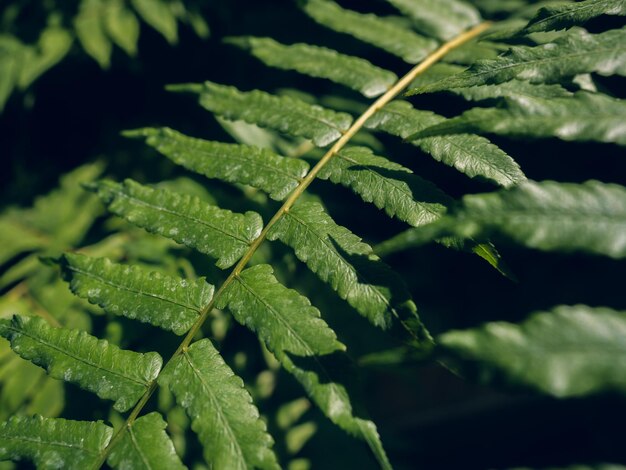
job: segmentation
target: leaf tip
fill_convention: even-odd
[[[232,45],[246,50],[251,49],[252,45],[250,37],[246,36],[227,36],[221,41],[225,44]]]
[[[193,93],[200,94],[203,89],[203,85],[196,83],[183,83],[179,84],[170,84],[165,86],[166,91],[186,93]]]

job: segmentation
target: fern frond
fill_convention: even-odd
[[[160,469],[183,470],[187,468],[180,460],[169,437],[165,431],[167,424],[158,412],[152,412],[136,420],[123,431],[123,437],[113,448],[106,462],[113,468],[120,469]]]
[[[158,376],[163,359],[155,352],[144,354],[123,350],[103,340],[99,340],[83,331],[50,327],[42,318],[14,315],[13,320],[0,320],[0,335],[10,340],[12,349],[22,357],[45,368],[52,377],[74,383],[87,390],[97,394],[100,398],[115,400],[114,408],[124,412],[134,405],[145,392],[151,381]]]
[[[335,291],[361,314],[367,318],[376,326],[387,328],[391,325],[392,316],[403,317],[396,310],[403,310],[410,298],[408,294],[402,287],[401,280],[383,263],[374,255],[370,246],[364,243],[347,229],[336,224],[318,202],[300,202],[290,209],[272,229],[268,234],[268,239],[273,240],[279,239],[294,249],[296,256],[324,281],[329,283]]]
[[[64,468],[74,470],[82,470],[92,467],[98,460],[99,453],[105,448],[111,438],[112,429],[101,422],[74,421],[58,418],[46,418],[39,416],[33,417],[12,417],[7,422],[0,424],[0,460],[10,459],[15,460],[27,459],[33,461],[38,469],[55,469]]]
[[[394,73],[373,65],[367,60],[339,53],[334,50],[313,45],[303,44],[284,45],[270,38],[241,37],[239,38],[227,38],[227,42],[248,50],[266,65],[288,70],[294,70],[300,73],[330,80],[355,90],[367,97],[375,97],[385,92],[399,79]]]
[[[478,11],[471,5],[463,1],[455,0],[387,0],[401,12],[406,16],[410,18],[416,29],[426,35],[445,40],[451,39],[470,27],[475,25],[481,21],[481,17]]]
[[[318,174],[319,179],[326,179],[350,188],[365,201],[374,203],[379,209],[383,209],[390,217],[396,217],[413,226],[417,226],[429,223],[439,218],[445,211],[451,199],[433,184],[421,178],[405,167],[376,155],[369,149],[365,147],[351,147],[340,151]]]
[[[581,305],[577,306],[560,306],[548,312],[536,313],[520,324],[494,322],[471,330],[446,332],[438,338],[442,354],[463,371],[475,376],[483,383],[505,383],[529,388],[558,397],[581,396],[606,391],[626,392],[626,381],[622,372],[625,362],[626,312],[620,312],[605,308],[594,308]]]
[[[563,29],[573,26],[582,24],[592,19],[602,15],[626,15],[626,2],[623,0],[586,0],[570,4],[562,5],[549,5],[541,8],[524,29],[519,33],[522,34]]]
[[[410,143],[417,146],[437,160],[453,167],[471,177],[480,176],[505,187],[509,187],[518,184],[526,179],[516,162],[502,150],[485,138],[474,135],[460,135],[458,136],[441,136],[410,141]],[[429,111],[416,110],[410,103],[403,101],[394,101],[376,113],[366,124],[368,128],[383,131],[406,139],[417,131],[446,121],[445,118]]]
[[[583,251],[618,258],[626,258],[626,239],[623,234],[626,226],[626,187],[589,180],[583,184],[547,182],[528,182],[510,190],[463,197],[462,204],[444,224],[453,233],[463,237],[481,238],[497,233],[529,247],[545,250],[572,251]]]
[[[335,334],[321,317],[319,310],[312,306],[309,300],[294,290],[285,288],[274,276],[272,267],[268,265],[258,265],[247,269],[237,276],[220,297],[216,305],[220,308],[228,307],[238,321],[253,330],[263,340],[271,352],[288,352],[296,355],[307,356],[328,354],[340,350],[345,350],[345,346],[338,341]]]
[[[215,178],[232,183],[246,184],[267,192],[273,200],[282,200],[296,187],[305,175],[309,167],[305,161],[294,158],[285,158],[267,149],[246,145],[241,145],[207,141],[186,136],[170,128],[154,128],[124,132],[127,137],[145,137],[148,144],[177,164],[209,178]]]
[[[338,139],[349,127],[352,122],[352,117],[348,114],[334,111],[315,105],[308,104],[300,100],[287,96],[275,96],[265,92],[257,90],[243,92],[233,87],[207,82],[201,84],[179,85],[172,85],[167,88],[172,91],[192,92],[199,95],[199,104],[211,112],[230,120],[241,120],[263,127],[268,127],[293,136],[310,139],[318,146],[323,147]]]
[[[580,91],[570,97],[556,98],[519,98],[511,96],[506,102],[506,107],[490,108],[475,108],[465,112],[459,117],[453,118],[408,137],[409,140],[441,135],[473,133],[491,133],[515,137],[556,137],[569,141],[593,141],[626,145],[626,101],[613,98],[602,94]]]
[[[126,266],[114,263],[105,258],[93,258],[78,254],[66,253],[58,261],[66,281],[70,282],[70,287],[74,294],[87,299],[92,303],[97,304],[107,311],[117,315],[121,315],[170,330],[179,335],[186,333],[212,298],[214,288],[202,278],[195,281],[187,281],[135,266]]]
[[[437,41],[421,36],[394,21],[371,14],[363,14],[342,8],[333,1],[325,0],[306,0],[303,8],[306,13],[317,22],[335,31],[348,34],[399,57],[408,63],[415,64],[422,60],[437,47]]]
[[[550,43],[538,46],[514,46],[505,54],[496,59],[490,60],[478,61],[466,71],[432,84],[409,90],[406,95],[437,92],[450,89],[500,83],[517,78],[534,83],[557,83],[563,79],[584,73],[595,72],[602,75],[626,75],[626,27],[592,35],[583,29],[574,29]]]
[[[176,397],[177,402],[185,408],[192,421],[192,428],[197,434],[204,448],[205,460],[215,469],[232,469],[245,470],[249,468],[272,469],[280,468],[272,450],[273,440],[268,433],[250,396],[243,386],[243,381],[232,372],[208,339],[203,339],[193,344],[170,362],[164,369],[159,378],[159,383],[169,387]]]
[[[165,190],[153,189],[128,179],[123,184],[106,181],[101,181],[90,186],[107,206],[110,211],[134,224],[149,231],[172,239],[187,246],[194,248],[217,259],[216,265],[221,268],[227,268],[236,262],[247,249],[249,245],[260,233],[262,226],[261,217],[252,211],[240,214],[208,205],[196,197]]]

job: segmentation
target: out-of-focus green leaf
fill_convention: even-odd
[[[620,312],[605,308],[594,308],[581,305],[577,306],[560,306],[548,312],[536,313],[520,324],[493,322],[471,330],[446,332],[438,338],[442,354],[456,366],[484,383],[495,384],[504,383],[529,388],[558,397],[582,396],[607,391],[626,392],[626,341],[626,312]]]
[[[460,207],[441,222],[444,231],[468,238],[484,238],[492,234],[498,234],[529,247],[551,251],[581,251],[618,258],[626,258],[626,190],[623,186],[592,181],[582,184],[548,182],[527,182],[513,189],[483,194],[465,196]]]
[[[174,44],[178,41],[177,24],[176,17],[173,12],[170,2],[163,0],[131,0],[132,5],[145,22],[147,23],[160,33],[170,44]]]

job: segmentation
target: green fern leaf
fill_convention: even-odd
[[[451,39],[470,27],[475,25],[481,21],[481,17],[478,11],[471,5],[462,1],[456,0],[387,0],[401,12],[410,18],[417,30],[427,35],[446,40]]]
[[[268,239],[273,240],[279,239],[294,249],[296,256],[324,281],[329,283],[336,292],[361,314],[377,326],[384,328],[390,327],[392,316],[405,317],[398,312],[413,304],[401,281],[373,252],[370,246],[362,242],[361,239],[345,228],[336,224],[318,202],[299,202],[287,212],[283,216],[272,228],[268,234]]]
[[[307,360],[306,365],[296,364],[286,353],[277,354],[277,358],[285,369],[290,373],[301,383],[307,394],[325,415],[332,422],[349,434],[367,443],[382,469],[391,470],[391,465],[387,457],[375,424],[371,421],[355,416],[348,391],[340,380],[336,380],[330,374],[330,370],[322,362],[322,358]],[[345,374],[341,373],[339,378],[345,380]]]
[[[82,470],[90,468],[98,462],[99,454],[106,446],[111,438],[113,430],[101,422],[73,421],[59,418],[46,418],[39,416],[32,417],[12,417],[7,422],[0,424],[0,460],[10,459],[14,460],[27,459],[33,461],[38,469],[59,469]]]
[[[136,54],[140,28],[139,21],[131,10],[126,7],[123,0],[109,0],[105,6],[104,17],[104,24],[106,32],[113,42],[125,51],[128,55],[133,56]]]
[[[177,43],[177,25],[176,18],[169,3],[164,0],[131,0],[132,4],[144,21],[154,28],[157,31],[162,34],[165,39],[171,44]]]
[[[626,15],[626,1],[622,0],[586,0],[584,1],[563,5],[549,5],[541,8],[528,24],[520,33],[523,34],[562,29],[581,24],[601,15]]]
[[[153,128],[126,132],[125,135],[131,137],[146,137],[146,142],[174,162],[190,170],[211,178],[215,178],[232,183],[246,184],[265,191],[275,200],[282,200],[297,186],[308,171],[309,165],[305,161],[293,158],[285,158],[267,149],[252,146],[214,142],[188,137],[169,128]]]
[[[107,461],[111,467],[119,469],[154,469],[181,470],[186,469],[177,455],[171,440],[165,431],[167,424],[158,412],[152,412],[138,419],[125,429],[123,439],[113,447]]]
[[[339,53],[331,49],[305,44],[284,45],[270,38],[242,37],[240,38],[228,38],[227,42],[249,50],[257,58],[269,66],[290,70],[315,77],[325,78],[353,89],[368,97],[375,97],[385,92],[397,81],[397,77],[394,73],[375,66],[366,60]]]
[[[293,136],[310,139],[318,146],[323,147],[338,139],[349,127],[352,122],[352,117],[345,113],[336,112],[316,105],[312,105],[288,96],[275,96],[265,92],[257,90],[246,92],[240,91],[233,87],[207,82],[203,84],[172,85],[167,88],[172,91],[190,92],[199,94],[199,104],[211,112],[230,120],[240,120],[263,127],[268,127]]]
[[[345,350],[345,346],[337,341],[336,335],[320,317],[320,312],[310,304],[309,300],[292,289],[288,289],[278,282],[274,276],[272,267],[268,265],[258,265],[247,269],[238,275],[219,298],[218,308],[228,307],[238,321],[257,333],[271,351],[276,352],[286,351],[301,356],[307,356],[328,354],[338,350]]]
[[[176,397],[178,403],[185,408],[192,421],[192,428],[197,434],[204,448],[205,459],[213,469],[244,470],[249,468],[272,469],[280,468],[272,450],[273,440],[266,430],[265,423],[261,420],[257,409],[252,403],[252,399],[243,386],[243,381],[231,371],[208,339],[203,339],[194,343],[173,360],[163,371],[159,379],[160,384],[168,386]]]
[[[507,191],[465,196],[461,207],[443,224],[453,233],[463,237],[483,238],[495,232],[530,247],[545,250],[574,251],[585,251],[617,258],[626,258],[626,239],[623,235],[626,228],[626,187],[593,181],[582,184],[548,182],[529,182]]]
[[[103,16],[105,4],[102,0],[81,0],[79,13],[74,20],[74,25],[77,36],[86,53],[96,60],[102,68],[108,68],[112,51],[112,45],[105,31]]]
[[[556,137],[569,141],[594,141],[626,145],[626,101],[612,98],[605,95],[581,91],[570,97],[549,99],[543,98],[511,98],[506,100],[506,108],[474,108],[453,119],[448,120],[410,136],[408,140],[441,135],[468,133],[491,133],[516,137]]]
[[[517,78],[534,83],[556,83],[565,78],[584,73],[594,72],[604,75],[626,75],[626,27],[597,34],[592,34],[580,29],[573,30],[551,43],[533,47],[523,46],[512,47],[509,52],[496,59],[478,61],[466,71],[432,84],[410,90],[407,95],[449,90],[450,89],[500,83]]]
[[[153,189],[139,184],[129,179],[121,184],[108,181],[103,181],[90,186],[107,206],[109,210],[132,223],[149,231],[164,236],[216,258],[216,265],[221,268],[227,268],[236,262],[248,248],[250,243],[259,235],[262,228],[261,216],[253,212],[239,214],[213,206],[209,206],[198,198],[165,190]]]
[[[417,146],[437,160],[453,167],[471,177],[481,176],[505,187],[510,187],[526,180],[526,178],[515,161],[503,151],[483,137],[472,135],[434,137],[411,141],[410,143]],[[367,127],[389,133],[404,138],[408,137],[418,131],[445,121],[445,118],[429,111],[415,110],[410,103],[403,101],[394,101],[379,111],[366,123]]]
[[[181,335],[188,331],[212,297],[214,288],[202,278],[195,281],[190,281],[168,276],[136,266],[127,266],[116,264],[105,258],[93,258],[82,255],[66,253],[58,260],[66,281],[70,282],[71,291],[80,297],[88,299],[92,303],[97,304],[107,311],[117,315],[121,315],[167,329]]]
[[[317,22],[329,28],[339,32],[348,34],[397,56],[409,63],[418,63],[437,47],[437,41],[421,36],[391,20],[371,14],[363,14],[344,9],[335,3],[327,0],[307,0],[303,8],[306,13]]]
[[[414,226],[426,224],[438,219],[446,210],[446,206],[452,200],[431,183],[422,179],[403,166],[373,154],[371,150],[365,147],[351,147],[341,151],[331,159],[318,175],[319,179],[329,179],[334,183],[338,183],[350,188],[356,193],[360,195],[364,201],[374,203],[379,209],[383,209],[391,217],[396,217]]]
[[[606,391],[626,392],[626,345],[624,341],[626,333],[626,313],[603,308],[581,306],[560,306],[549,312],[536,313],[521,324],[494,322],[475,329],[447,332],[438,338],[443,354],[468,373],[477,375],[479,380],[486,383],[507,383],[534,389],[558,397],[581,396]]]
[[[134,405],[145,392],[150,383],[158,375],[162,362],[161,356],[154,352],[143,354],[122,350],[104,340],[99,340],[83,331],[51,327],[42,318],[14,315],[13,320],[0,320],[0,335],[10,340],[12,349],[22,357],[45,368],[52,377],[74,383],[87,390],[97,394],[100,398],[115,400],[114,408],[124,412]]]

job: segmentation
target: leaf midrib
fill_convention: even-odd
[[[23,436],[1,435],[2,439],[31,442],[41,445],[42,444],[72,449],[76,449],[87,453],[95,456],[99,455],[99,451],[95,451],[88,448],[77,445],[55,441],[45,441],[40,439],[36,439]]]

